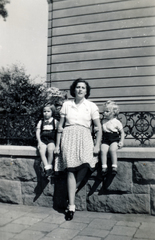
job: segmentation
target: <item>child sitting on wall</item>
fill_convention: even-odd
[[[38,148],[40,155],[42,161],[44,165],[44,171],[45,175],[47,178],[54,175],[54,172],[52,164],[53,164],[54,153],[56,138],[56,134],[57,124],[58,124],[57,120],[53,118],[54,113],[55,109],[54,105],[46,104],[43,108],[43,120],[40,120],[37,125],[36,130],[36,136],[38,143]],[[47,154],[47,158],[46,156]]]
[[[112,165],[112,174],[116,174],[117,172],[117,149],[123,147],[124,137],[124,132],[122,124],[116,117],[118,116],[119,112],[119,108],[117,104],[115,102],[111,101],[108,101],[104,104],[103,109],[103,113],[104,117],[102,121],[102,131],[103,137],[102,135],[101,152],[101,156],[102,174],[103,178],[107,173],[108,169],[107,164],[107,156],[108,152],[110,153]]]

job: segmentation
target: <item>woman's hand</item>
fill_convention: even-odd
[[[60,151],[60,148],[56,146],[54,150],[54,154],[57,155],[59,155]]]
[[[93,152],[94,156],[97,156],[98,155],[100,150],[98,146],[96,146],[98,145],[94,146]]]

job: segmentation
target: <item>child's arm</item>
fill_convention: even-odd
[[[38,149],[40,147],[40,143],[42,143],[40,136],[41,130],[39,126],[39,122],[36,129],[36,136],[38,143]],[[41,124],[40,123],[40,125],[41,125]]]
[[[120,140],[118,144],[118,147],[121,148],[123,147],[124,143],[124,134],[125,136],[124,132],[123,127],[120,131]]]
[[[55,119],[54,118],[55,124],[55,129],[57,130],[58,129],[59,121]]]

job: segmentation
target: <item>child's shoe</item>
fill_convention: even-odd
[[[54,171],[52,169],[49,169],[45,170],[45,173],[47,178],[50,177],[54,176]]]
[[[112,175],[116,175],[117,173],[117,167],[112,167]]]
[[[108,168],[102,168],[101,175],[102,173],[102,177],[106,176],[108,171]]]

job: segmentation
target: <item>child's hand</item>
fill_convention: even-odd
[[[123,142],[120,141],[118,144],[118,148],[122,148],[123,146]]]
[[[41,145],[42,144],[44,144],[40,141],[39,140],[37,148],[40,149]]]
[[[40,149],[40,144],[39,142],[37,148]]]

